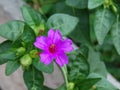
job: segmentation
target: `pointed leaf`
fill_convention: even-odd
[[[35,59],[37,60],[34,60],[33,64],[36,69],[40,71],[48,73],[52,73],[54,70],[54,66],[52,62],[50,65],[46,66],[45,64],[41,63],[39,58]]]
[[[21,9],[23,17],[26,23],[27,23],[33,30],[35,26],[39,26],[42,19],[41,20],[41,16],[40,13],[32,8],[33,7],[27,6],[23,6]]]
[[[30,50],[33,49],[30,47],[32,47],[36,37],[35,38],[35,34],[33,30],[27,25],[25,25],[24,28],[24,30],[20,38],[20,40],[24,42],[25,43],[25,47]]]
[[[107,73],[107,72],[104,62],[103,63],[100,59],[100,53],[99,52],[95,52],[93,49],[89,49],[88,62],[90,66],[90,73],[94,73],[92,72],[99,74],[104,77],[106,77]]]
[[[95,15],[94,28],[97,39],[100,45],[102,45],[106,36],[111,28],[112,24],[114,23],[115,17],[111,12],[109,9],[104,9],[100,8],[102,9],[98,9]]]
[[[89,78],[84,80],[83,80],[79,82],[79,89],[82,90],[90,90],[92,86],[98,82],[101,78]]]
[[[63,35],[67,35],[72,31],[73,31],[76,26],[77,25],[79,20],[78,19],[78,18],[65,14],[55,14],[53,15],[48,19],[47,24],[49,28],[52,28],[61,30],[61,31]]]
[[[120,21],[118,16],[117,19],[113,26],[112,27],[112,33],[111,31],[113,43],[119,55],[120,53]]]
[[[5,72],[7,76],[10,75],[17,70],[20,66],[20,64],[18,60],[14,60],[12,61],[8,61],[7,63]]]
[[[104,77],[100,75],[95,73],[91,73],[88,77],[89,78],[100,78],[102,79],[95,84],[96,90],[120,90],[118,89],[113,85]]]
[[[89,9],[93,9],[101,5],[106,1],[104,0],[88,0],[88,7]]]
[[[30,67],[28,68],[30,69],[25,70],[23,75],[24,79],[24,81],[28,89],[29,90],[43,90],[43,84],[44,78],[42,72],[39,71],[32,66]]]
[[[8,41],[4,41],[4,42],[0,44],[0,65],[5,63],[10,60],[12,60],[16,58],[16,54],[14,50],[10,50],[12,46],[12,42],[7,40]]]
[[[4,24],[0,25],[0,36],[1,36],[9,40],[10,40],[14,41],[18,39],[23,32],[24,28],[24,22],[20,21],[13,20],[15,21],[11,21]]]

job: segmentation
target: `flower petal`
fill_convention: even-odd
[[[67,39],[63,41],[62,42],[59,47],[59,48],[65,52],[70,52],[74,49],[72,45],[72,40],[68,39]]]
[[[53,56],[52,56],[48,53],[44,52],[40,54],[40,61],[46,65],[50,64],[53,60]]]
[[[35,42],[34,43],[35,46],[40,49],[45,50],[47,46],[47,37],[43,36],[38,36],[40,37],[37,37]]]
[[[56,30],[50,29],[48,32],[48,38],[50,38],[51,39],[53,43],[59,42],[59,40],[62,40],[62,36],[60,32],[58,31],[60,30]]]
[[[63,52],[64,53],[58,53],[60,54],[56,55],[56,63],[61,67],[65,65],[66,64],[68,64],[68,59],[67,55]]]

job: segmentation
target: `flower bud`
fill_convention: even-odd
[[[74,90],[74,88],[75,84],[73,82],[69,82],[68,86],[69,90]]]
[[[36,50],[32,50],[31,52],[30,50],[30,55],[33,59],[34,58],[38,57],[37,53],[39,52]]]
[[[22,58],[21,56],[20,63],[21,63],[23,67],[27,67],[31,65],[32,63],[32,59],[29,54],[24,55]]]
[[[110,0],[105,0],[104,5],[105,8],[109,8],[109,7],[112,3],[112,1]]]
[[[42,21],[40,25],[40,30],[43,31],[45,30],[44,22]]]
[[[94,90],[96,90],[96,86],[94,84],[91,89]]]
[[[113,5],[112,4],[112,9],[116,15],[118,13],[117,8]]]
[[[23,47],[21,47],[16,50],[16,55],[19,55],[17,56],[22,55],[25,53],[26,49]]]
[[[43,20],[40,24],[40,25],[41,26],[35,27],[35,31],[34,29],[36,36],[42,35],[42,33],[43,33],[45,29],[44,23]]]

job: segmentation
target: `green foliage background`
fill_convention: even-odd
[[[120,0],[24,0],[28,5],[24,5],[21,9],[22,14],[25,21],[20,21],[14,20],[1,25],[0,26],[0,35],[8,40],[0,44],[0,64],[7,63],[6,68],[6,75],[10,75],[15,71],[22,65],[24,72],[23,77],[28,90],[53,90],[43,85],[44,80],[42,72],[52,73],[54,69],[53,63],[47,66],[39,62],[39,57],[35,57],[30,56],[32,59],[32,63],[28,67],[24,67],[21,63],[20,59],[26,54],[30,54],[31,50],[38,50],[33,46],[36,36],[40,35],[41,25],[43,22],[45,27],[42,35],[46,35],[48,30],[51,28],[58,29],[60,30],[63,36],[71,38],[75,44],[76,48],[72,53],[68,54],[69,58],[69,63],[67,66],[68,72],[67,74],[69,83],[73,83],[75,87],[70,88],[66,88],[65,84],[57,88],[57,90],[119,90],[114,86],[106,79],[108,71],[112,74],[120,81],[120,75],[119,77],[120,72],[119,68],[120,68],[120,19],[119,15],[120,13]],[[24,47],[26,51],[19,55],[15,55],[19,47]],[[105,67],[104,61],[107,65]],[[30,64],[29,60],[27,63]]]

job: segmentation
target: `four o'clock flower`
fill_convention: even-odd
[[[34,45],[38,48],[44,51],[41,53],[40,54],[40,61],[46,65],[50,64],[55,58],[56,63],[61,67],[65,65],[66,64],[68,64],[68,58],[66,54],[67,52],[71,52],[73,49],[72,45],[72,41],[70,39],[66,39],[64,40],[63,41],[62,36],[59,30],[55,30],[51,29],[48,31],[48,37],[44,36],[39,36],[37,37],[35,42]]]

